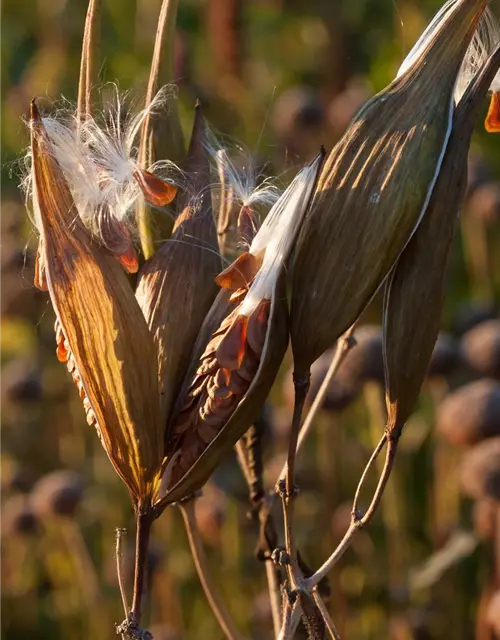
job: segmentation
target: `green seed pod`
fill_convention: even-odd
[[[384,280],[423,217],[439,172],[451,129],[455,83],[465,52],[488,0],[453,0],[432,27],[419,56],[414,55],[408,70],[364,106],[326,160],[310,211],[305,220],[297,243],[292,286],[291,333],[297,379],[307,378],[310,365],[352,325]]]
[[[444,291],[444,275],[450,248],[456,227],[457,215],[462,206],[467,184],[467,160],[470,141],[476,116],[493,78],[500,65],[500,48],[490,57],[482,72],[469,88],[456,108],[452,132],[440,173],[424,218],[396,264],[386,285],[384,307],[384,355],[386,378],[386,401],[388,413],[388,429],[400,430],[412,411],[419,394],[439,331]]]

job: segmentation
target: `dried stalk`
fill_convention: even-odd
[[[191,498],[177,504],[182,514],[191,552],[200,581],[211,608],[221,628],[228,640],[242,640],[242,637],[236,627],[223,601],[217,588],[212,579],[202,542],[200,538],[195,516],[194,505],[195,498]]]
[[[340,640],[340,636],[332,620],[325,604],[323,600],[317,590],[315,589],[312,594],[315,603],[320,613],[325,624],[325,628],[329,635],[334,640]]]
[[[91,112],[91,94],[94,75],[96,53],[99,42],[99,31],[98,31],[101,7],[101,0],[90,0],[87,10],[82,48],[77,105],[77,121],[87,118]]]
[[[265,562],[266,575],[270,599],[273,625],[274,637],[278,639],[281,629],[281,616],[282,600],[281,596],[279,576],[273,561],[268,558]]]
[[[123,540],[126,534],[126,529],[120,528],[116,528],[116,541],[115,552],[118,583],[123,606],[125,617],[127,617],[129,613],[129,608],[124,579],[123,556]]]
[[[393,467],[400,434],[394,433],[389,434],[385,433],[372,454],[363,472],[354,497],[350,525],[344,537],[331,555],[314,575],[304,581],[308,589],[313,589],[338,561],[349,547],[356,532],[370,522],[379,504]],[[386,443],[387,443],[386,455],[383,469],[370,504],[365,513],[362,517],[358,509],[360,495],[369,471]]]

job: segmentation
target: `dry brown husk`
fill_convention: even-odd
[[[286,279],[284,269],[277,282],[270,303],[269,319],[261,359],[254,378],[245,394],[230,417],[218,433],[179,481],[169,488],[162,502],[164,504],[171,503],[186,497],[202,487],[222,457],[227,454],[252,423],[259,418],[262,407],[270,391],[286,351],[288,340],[288,311],[286,299]],[[201,332],[205,339],[203,347],[207,344],[205,336],[212,336],[220,325],[220,318],[227,316],[228,302],[228,294],[222,290]],[[203,351],[198,344],[198,353]],[[178,455],[183,456],[182,448]]]
[[[218,276],[217,280],[222,288],[203,326],[194,349],[189,370],[169,427],[166,455],[168,465],[162,481],[160,509],[166,504],[186,498],[204,484],[222,457],[228,453],[253,422],[258,419],[276,377],[288,344],[288,306],[286,296],[286,269],[289,256],[284,256],[270,299],[262,301],[242,325],[239,309],[262,263],[247,252],[241,255],[234,263]],[[218,381],[219,373],[224,380]],[[317,174],[321,165],[319,161]]]
[[[204,144],[205,126],[201,108],[197,107],[188,160],[188,170],[194,177],[191,196],[185,200],[185,206],[176,222],[172,237],[144,264],[140,271],[136,293],[137,300],[144,313],[158,352],[158,369],[162,414],[165,427],[174,399],[178,393],[190,361],[191,352],[198,334],[218,291],[214,280],[221,268],[216,229],[212,214],[210,187],[210,167]]]
[[[38,272],[48,289],[58,321],[58,354],[61,359],[67,359],[69,367],[79,385],[84,403],[89,404],[100,439],[117,472],[121,476],[138,506],[150,504],[156,489],[162,458],[162,438],[164,429],[160,422],[156,359],[153,341],[129,283],[120,265],[110,253],[95,244],[81,222],[62,172],[54,157],[36,106],[32,103],[31,114],[33,181],[34,202],[40,226],[40,244],[38,258]]]
[[[481,73],[469,88],[456,108],[452,132],[438,180],[424,218],[394,267],[385,289],[384,310],[384,358],[386,381],[386,402],[388,413],[388,430],[400,431],[410,414],[418,397],[439,331],[443,301],[445,272],[459,212],[463,203],[467,184],[467,161],[470,142],[475,120],[483,100],[500,65],[500,47],[490,57]]]
[[[447,15],[423,53],[408,71],[367,103],[353,121],[342,139],[329,155],[322,171],[313,203],[298,240],[293,275],[291,318],[291,332],[296,376],[307,377],[310,365],[350,327],[373,296],[405,246],[422,217],[438,173],[450,130],[455,82],[461,63],[487,0],[461,0]]]

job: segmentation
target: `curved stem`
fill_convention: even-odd
[[[134,576],[133,597],[131,611],[131,618],[134,624],[139,626],[142,614],[142,599],[144,591],[146,575],[150,534],[153,517],[150,511],[142,513],[138,510],[137,517],[136,542],[135,569]]]
[[[280,583],[276,568],[273,561],[269,559],[265,561],[266,574],[270,599],[273,624],[274,637],[278,639],[281,629],[281,602]]]
[[[204,549],[197,526],[194,509],[194,497],[185,501],[177,504],[182,514],[189,543],[195,566],[202,586],[211,608],[221,628],[228,640],[242,640],[242,639],[223,601],[217,588],[212,579]]]
[[[340,640],[340,636],[332,620],[324,602],[317,590],[315,589],[313,592],[313,598],[322,617],[325,624],[326,629],[330,637],[334,640]]]
[[[392,471],[398,443],[399,435],[393,434],[389,435],[385,434],[376,449],[372,455],[363,473],[357,488],[356,495],[353,505],[353,509],[351,517],[351,523],[344,537],[331,555],[319,569],[309,578],[304,582],[309,589],[313,589],[338,561],[349,547],[356,532],[370,522],[380,502],[386,485]],[[369,507],[365,514],[360,518],[357,509],[357,502],[369,468],[377,457],[387,440],[387,445],[386,456],[383,469]]]
[[[98,41],[98,30],[101,4],[101,0],[90,0],[87,11],[82,48],[77,105],[77,121],[79,122],[89,116],[91,111],[91,91],[94,78],[95,58]]]
[[[120,593],[124,610],[125,617],[127,617],[129,613],[129,608],[124,579],[123,558],[123,540],[126,534],[126,530],[122,528],[116,528],[116,544],[115,548],[117,576]]]

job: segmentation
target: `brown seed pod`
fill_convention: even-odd
[[[271,210],[247,252],[243,254],[216,278],[222,290],[215,302],[200,333],[193,353],[196,369],[189,371],[170,424],[166,453],[168,462],[163,479],[163,504],[183,498],[202,486],[223,455],[229,451],[251,425],[258,419],[276,376],[288,344],[288,312],[286,296],[286,267],[295,237],[315,185],[322,159],[321,154],[300,172]]]
[[[371,325],[362,325],[356,327],[355,336],[355,344],[353,348],[349,350],[339,370],[340,376],[351,380],[357,384],[362,384],[369,381],[384,382],[384,369],[382,343],[382,331],[379,326]]]
[[[73,471],[59,470],[50,473],[42,477],[33,487],[31,497],[33,507],[38,516],[42,518],[56,515],[73,517],[84,496],[85,484],[81,475]]]
[[[486,618],[487,622],[496,635],[500,636],[500,590],[496,590],[492,595],[487,607],[486,614]]]
[[[310,365],[350,327],[373,296],[403,250],[426,210],[440,167],[451,129],[455,84],[461,63],[488,0],[459,0],[445,13],[419,57],[403,75],[367,103],[354,119],[346,133],[327,158],[319,180],[311,210],[305,220],[297,243],[292,286],[291,333],[297,379],[307,379]]]
[[[24,535],[32,535],[36,534],[38,527],[37,517],[30,501],[25,495],[15,495],[6,500],[2,506],[2,510],[1,514],[2,520],[2,537]]]
[[[483,220],[488,223],[498,223],[500,220],[500,182],[488,182],[477,187],[468,199],[466,214],[474,216]]]
[[[205,125],[201,108],[198,104],[196,112],[186,171],[192,176],[192,196],[179,199],[185,202],[185,206],[176,222],[172,237],[144,264],[139,273],[136,295],[154,339],[158,354],[159,389],[161,394],[162,418],[165,424],[174,399],[178,393],[189,364],[191,352],[202,324],[217,294],[215,276],[221,271],[221,261],[219,253],[216,230],[212,214],[210,186],[210,168],[205,146]]]
[[[489,498],[482,498],[475,501],[472,512],[472,516],[474,531],[481,540],[493,540],[495,537],[497,518],[498,506],[495,501]]]
[[[475,118],[491,83],[500,65],[500,48],[492,54],[481,72],[466,92],[455,110],[452,132],[437,181],[426,213],[420,225],[396,264],[386,285],[383,314],[384,320],[384,356],[386,371],[386,402],[388,414],[388,429],[400,431],[414,407],[438,336],[444,291],[444,276],[450,248],[455,231],[457,215],[461,207],[465,193],[467,180],[467,156]]]
[[[458,342],[454,336],[445,332],[441,331],[434,346],[426,374],[427,378],[440,377],[445,377],[457,371],[462,364],[462,360]]]
[[[480,375],[500,379],[500,320],[494,319],[480,324],[470,330],[462,337],[461,344],[463,356],[466,362],[474,372]]]
[[[439,433],[447,438],[452,444],[468,446],[485,439],[500,435],[500,385],[492,380],[484,379],[461,387],[448,395],[441,403],[438,408],[436,418],[436,428]]]
[[[53,149],[36,106],[33,102],[31,108],[33,203],[35,218],[41,235],[38,256],[38,285],[47,288],[58,320],[58,355],[61,360],[67,359],[69,367],[80,388],[82,399],[86,398],[103,445],[118,474],[122,477],[136,503],[149,503],[156,489],[162,458],[163,428],[160,421],[160,414],[155,347],[144,318],[123,269],[110,253],[95,244],[80,219],[61,169],[54,158]]]
[[[494,319],[498,319],[499,315],[498,310],[495,305],[488,302],[468,302],[460,306],[453,319],[452,326],[453,334],[461,336],[479,324]]]
[[[487,497],[500,504],[500,437],[497,436],[476,445],[464,455],[461,465],[460,474],[461,485],[464,493],[470,497],[478,499]]]

